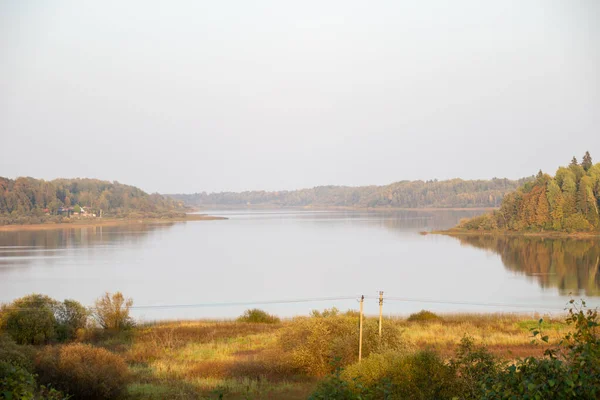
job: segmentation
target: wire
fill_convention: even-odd
[[[389,297],[384,297],[384,301],[411,302],[424,303],[439,304],[462,305],[494,307],[521,308],[532,309],[541,308],[546,309],[563,310],[566,308],[559,308],[553,305],[552,306],[536,304],[518,304],[496,303],[482,303],[459,301],[448,301],[425,299],[405,298],[395,297],[391,297],[387,296]],[[374,299],[380,299],[376,296],[365,296],[365,298]]]
[[[215,302],[184,304],[156,304],[132,306],[129,308],[133,310],[152,309],[204,308],[217,307],[244,306],[261,305],[303,303],[330,301],[353,300],[359,300],[361,296],[339,296],[337,297],[321,297],[273,300],[255,301],[225,302]],[[539,309],[558,310],[565,311],[565,307],[560,308],[554,305],[530,304],[517,304],[482,302],[451,301],[428,299],[408,298],[385,296],[383,302],[404,302],[474,306],[487,307],[520,308],[531,310]],[[39,311],[39,308],[14,307],[6,304],[2,309],[7,309],[27,311]],[[367,295],[364,299],[379,300],[379,296],[371,296]],[[97,308],[92,306],[87,308],[94,311]]]
[[[294,299],[274,300],[239,302],[204,303],[186,304],[168,304],[162,305],[158,304],[152,305],[141,305],[128,307],[130,309],[158,309],[181,308],[192,308],[215,307],[244,306],[274,304],[309,303],[308,302],[334,301],[347,300],[355,300],[359,298],[359,296],[342,296],[338,297],[326,297],[304,298]],[[44,308],[14,307],[6,304],[3,309],[19,310],[26,311],[39,311]],[[93,310],[97,308],[92,306],[85,308]]]

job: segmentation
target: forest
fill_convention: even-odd
[[[458,225],[459,229],[471,230],[492,231],[496,230],[541,232],[546,231],[581,232],[598,231],[600,227],[599,209],[600,205],[600,163],[593,164],[591,155],[587,151],[580,164],[574,156],[568,167],[559,167],[554,177],[540,171],[534,180],[526,183],[516,191],[508,194],[504,197],[499,210],[463,221]]]
[[[495,178],[490,180],[468,180],[456,179],[440,181],[436,180],[422,181],[401,181],[383,186],[365,186],[359,187],[337,186],[323,186],[291,191],[249,191],[237,193],[233,192],[184,194],[174,194],[169,196],[190,206],[240,206],[311,207],[406,208],[459,208],[498,207],[506,193],[516,190],[520,186],[534,178],[533,177],[516,180],[502,179]]]
[[[149,217],[174,216],[183,210],[183,205],[172,199],[158,194],[149,194],[136,187],[114,182],[91,179],[59,179],[48,181],[26,177],[21,177],[14,180],[0,177],[0,225],[52,222],[66,222],[68,216],[82,212],[82,208],[90,215],[113,217]]]

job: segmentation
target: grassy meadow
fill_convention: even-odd
[[[597,311],[584,308],[586,304],[572,301],[568,313],[559,317],[519,314],[437,314],[423,311],[404,317],[385,317],[380,337],[378,317],[364,316],[362,327],[362,361],[358,361],[359,315],[354,309],[343,313],[334,308],[284,320],[258,309],[248,310],[236,320],[167,321],[137,324],[128,314],[133,302],[118,292],[101,296],[90,309],[72,300],[59,301],[34,293],[0,307],[0,399],[191,399],[323,399],[372,400],[401,398],[422,399],[506,399],[527,394],[534,398],[596,398],[600,393],[600,337]]]
[[[96,346],[103,347],[122,356],[126,361],[132,374],[132,379],[127,388],[128,397],[135,399],[189,398],[264,399],[307,399],[322,377],[322,373],[309,373],[297,364],[280,340],[309,318],[288,319],[278,323],[253,323],[234,321],[177,321],[140,325],[128,331],[84,339]],[[543,353],[545,346],[533,344],[530,329],[538,326],[538,316],[502,314],[461,314],[457,315],[443,315],[438,319],[427,321],[409,321],[403,318],[386,318],[384,328],[392,326],[398,329],[404,346],[412,350],[431,348],[450,358],[461,340],[466,334],[499,357],[506,360]],[[543,325],[550,337],[550,344],[557,341],[569,330],[564,322],[546,318]],[[377,318],[365,318],[365,325],[377,325]]]

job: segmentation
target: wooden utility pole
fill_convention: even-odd
[[[361,298],[360,303],[359,324],[359,348],[358,361],[360,362],[362,358],[362,344],[363,324],[363,311],[364,295],[362,295]]]
[[[382,318],[383,298],[383,291],[380,291],[379,294],[379,340],[381,343],[382,333]]]

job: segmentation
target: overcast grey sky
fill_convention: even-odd
[[[588,150],[600,162],[600,1],[503,0],[493,1],[310,1],[54,1],[0,0],[0,176],[62,177],[92,177],[123,182],[161,193],[261,189],[292,189],[328,184],[360,185],[383,184],[404,179],[522,177],[542,169],[553,174],[556,168]]]

